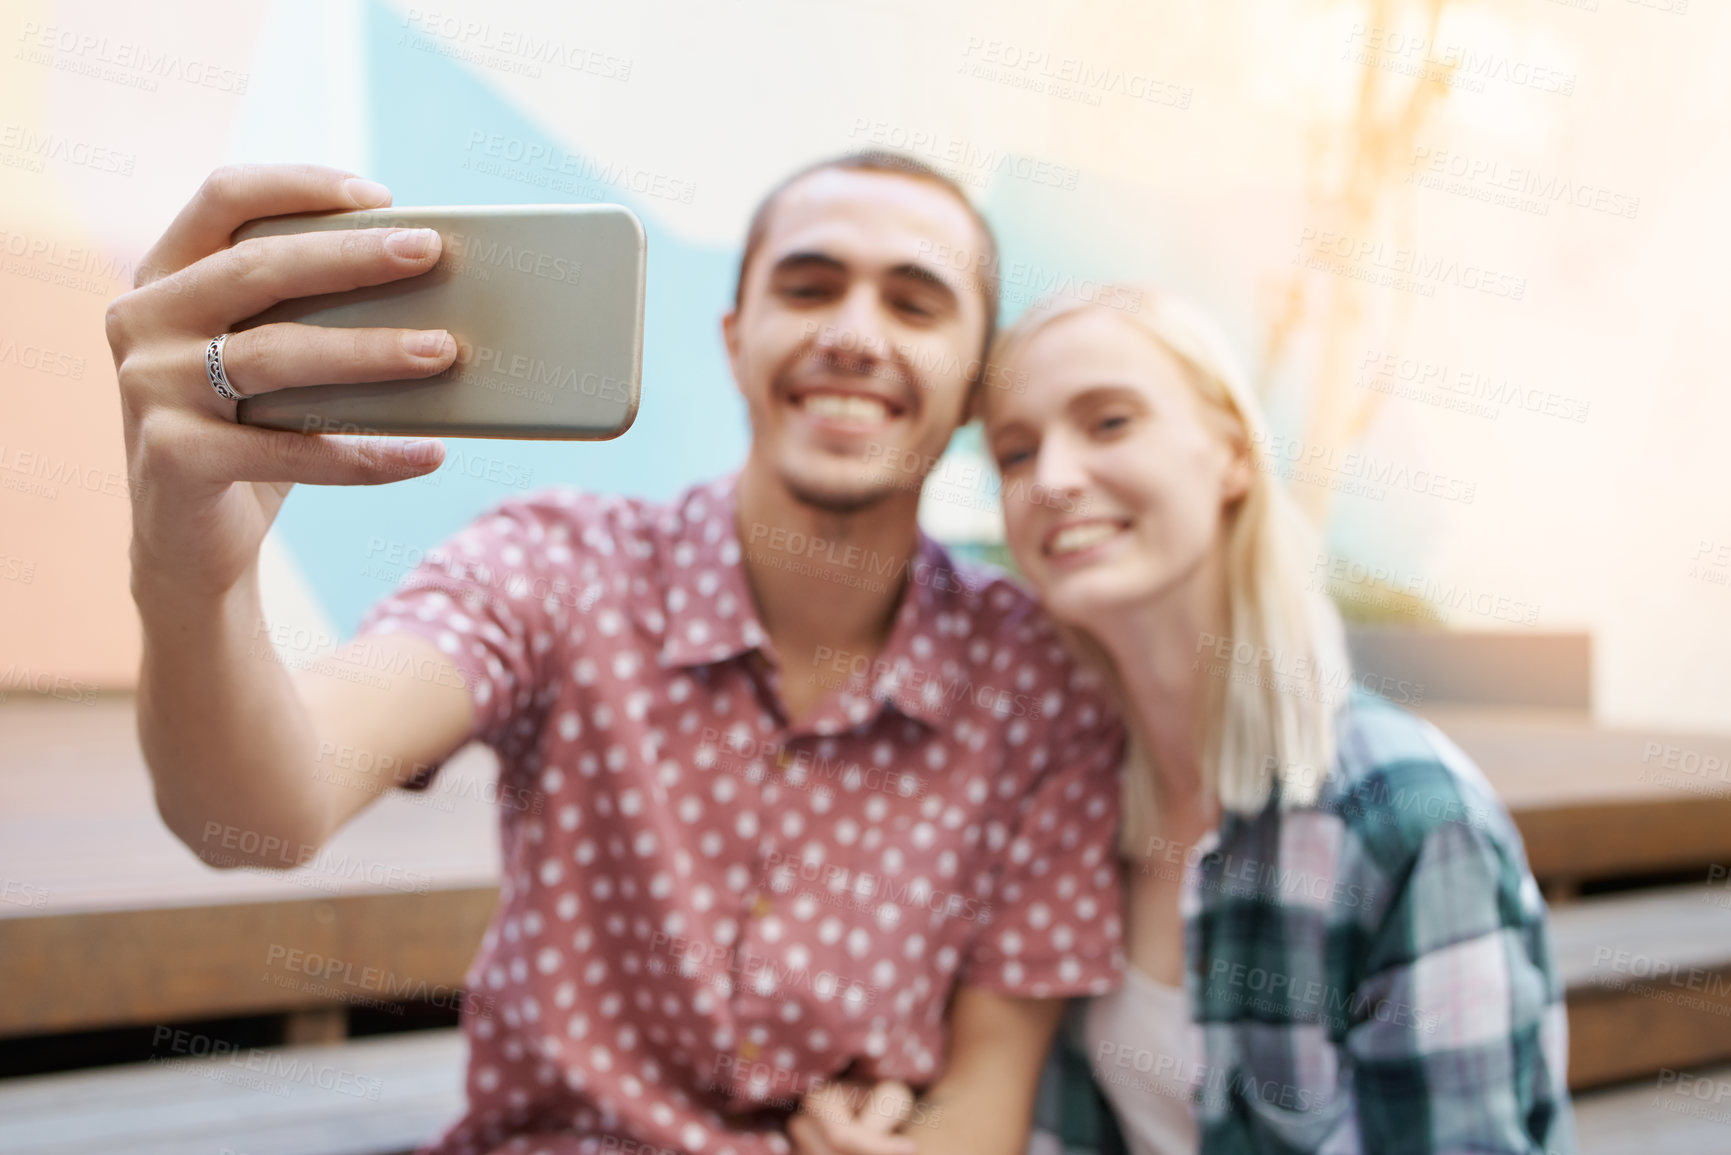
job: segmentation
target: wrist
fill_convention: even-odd
[[[129,551],[131,596],[141,612],[147,615],[192,610],[207,614],[222,602],[231,598],[246,587],[249,577],[256,577],[256,561],[234,580],[207,577],[164,565],[145,540],[135,533]]]
[[[255,617],[262,616],[255,569],[251,567],[233,583],[202,582],[185,575],[135,561],[131,572],[130,591],[139,615],[147,646],[153,638],[168,637],[184,644],[189,633],[220,632],[236,621],[246,621],[249,613]]]

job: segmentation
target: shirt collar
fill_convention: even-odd
[[[888,639],[864,674],[835,674],[846,683],[811,722],[819,733],[834,733],[871,720],[886,707],[933,727],[946,718],[960,695],[966,694],[966,650],[972,615],[962,611],[962,591],[971,586],[955,568],[945,549],[920,529],[914,554],[904,569],[873,580],[906,581]],[[662,593],[666,627],[658,661],[666,668],[722,663],[757,650],[773,655],[744,571],[736,518],[738,473],[693,488],[664,511],[658,524],[668,565]],[[844,671],[859,664],[842,662]]]
[[[663,510],[657,524],[663,552],[662,598],[666,624],[659,661],[665,668],[721,663],[767,645],[767,634],[759,620],[741,562],[741,551],[735,522],[737,473],[693,488]]]
[[[870,672],[855,681],[880,707],[890,705],[905,715],[934,727],[947,718],[957,700],[968,695],[966,650],[971,617],[960,608],[963,581],[944,548],[921,531],[905,576],[906,581],[900,605],[885,645],[872,661]]]

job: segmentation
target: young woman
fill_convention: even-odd
[[[1113,675],[1139,740],[1127,772],[1120,848],[1126,871],[1126,985],[1086,1008],[1087,1056],[1134,1152],[1564,1151],[1574,1146],[1565,1080],[1566,1022],[1540,898],[1516,830],[1477,768],[1437,730],[1356,685],[1331,603],[1305,580],[1318,553],[1307,524],[1265,460],[1261,415],[1217,332],[1193,309],[1159,290],[1099,297],[1137,309],[1054,303],[1028,313],[998,344],[996,381],[1027,382],[1026,390],[986,389],[981,401],[989,448],[1003,474],[1007,545],[1048,608]]]
[[[1318,551],[1303,516],[1272,474],[1259,410],[1212,325],[1171,295],[1130,287],[1098,298],[1137,309],[1051,301],[1030,311],[1000,339],[978,409],[1003,480],[1007,543],[1025,577],[1117,687],[1136,736],[1126,768],[1120,851],[1125,878],[1126,983],[1086,1005],[1080,1021],[1089,1064],[1132,1153],[1573,1152],[1575,1141],[1565,1082],[1566,1022],[1540,895],[1507,812],[1471,761],[1433,726],[1366,692],[1355,682],[1332,605],[1305,580]]]

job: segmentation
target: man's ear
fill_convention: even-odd
[[[984,424],[988,382],[1007,375],[1002,366],[993,362],[990,356],[990,347],[981,355],[979,375],[970,385],[961,417],[961,424],[964,425],[977,420]]]
[[[965,426],[976,420],[983,420],[983,404],[987,367],[982,367],[980,376],[969,385],[969,390],[966,396],[960,417],[959,426]]]
[[[738,310],[733,309],[724,314],[721,324],[725,349],[736,388],[740,388],[743,378],[740,361],[739,325]]]

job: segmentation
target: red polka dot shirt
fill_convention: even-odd
[[[782,668],[757,617],[744,575],[732,477],[695,487],[666,505],[557,487],[503,502],[447,540],[363,617],[359,633],[410,632],[434,641],[462,671],[476,709],[471,735],[499,752],[501,799],[536,798],[537,806],[500,805],[504,873],[500,903],[467,978],[468,1112],[422,1155],[627,1152],[786,1153],[785,1117],[812,1082],[841,1075],[929,1084],[944,1067],[946,1003],[957,983],[1038,998],[1102,993],[1116,986],[1123,970],[1115,844],[1122,728],[1092,677],[1077,669],[1029,595],[994,571],[957,566],[923,533],[914,562],[861,580],[907,582],[885,647],[876,655],[821,654],[811,670]],[[779,687],[794,677],[820,679],[828,693],[812,717],[790,726]]]

